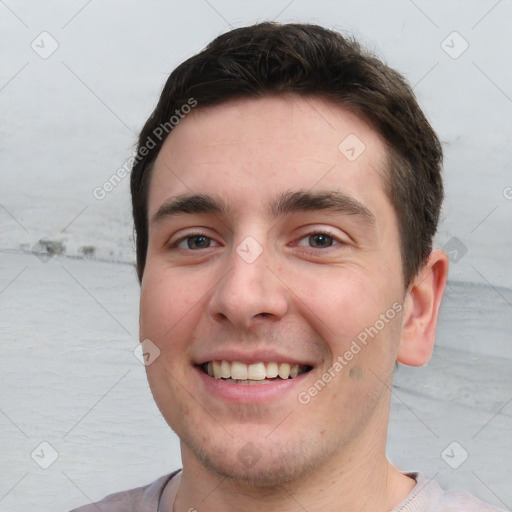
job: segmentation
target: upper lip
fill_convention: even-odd
[[[272,349],[246,350],[240,351],[240,349],[225,349],[205,354],[196,359],[195,364],[201,365],[210,361],[235,361],[247,364],[253,364],[261,362],[266,363],[274,362],[281,363],[288,363],[292,365],[297,364],[301,365],[314,366],[314,363],[307,359],[300,359],[287,354],[282,354]]]

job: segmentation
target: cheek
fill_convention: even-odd
[[[186,372],[192,371],[188,364],[191,356],[190,351],[191,343],[202,313],[202,298],[205,292],[198,283],[194,286],[194,280],[188,279],[183,274],[179,276],[167,270],[156,272],[149,272],[144,275],[141,292],[140,311],[140,332],[141,340],[148,339],[156,345],[160,351],[159,356],[152,364],[146,367],[149,382],[158,404],[163,401],[162,397],[158,397],[159,392],[163,392],[165,396],[171,395],[178,399],[182,390],[178,383],[186,381],[189,377]]]
[[[198,310],[204,290],[194,284],[194,280],[188,278],[182,273],[171,272],[165,269],[145,272],[141,288],[140,309],[140,320],[141,336],[164,343],[171,338],[176,338],[175,333],[183,329]]]
[[[156,402],[168,422],[173,425],[179,420],[176,411],[182,416],[190,415],[189,398],[182,383],[186,382],[190,368],[186,362],[189,358],[187,347],[198,320],[197,316],[200,312],[201,288],[191,286],[191,281],[183,275],[179,276],[167,269],[148,266],[145,272],[141,288],[140,309],[140,339],[148,339],[158,347],[160,354],[146,369],[149,384]]]
[[[399,339],[401,315],[395,310],[400,304],[397,300],[398,294],[389,283],[385,287],[378,279],[363,272],[352,272],[348,269],[339,268],[332,271],[330,276],[317,276],[309,274],[300,290],[302,307],[301,314],[321,337],[331,359],[325,362],[331,365],[340,355],[348,360],[347,371],[342,373],[350,375],[350,381],[359,381],[368,375],[364,368],[368,366],[374,367],[377,372],[387,373],[389,367],[394,364],[394,359]]]
[[[342,344],[346,340],[357,336],[359,332],[377,319],[383,304],[383,295],[374,281],[369,277],[345,268],[334,268],[324,275],[319,275],[311,273],[301,277],[302,285],[299,290],[301,302],[304,306],[302,313],[313,324],[317,326],[317,330],[327,339],[339,340]]]

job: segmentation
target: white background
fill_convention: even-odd
[[[113,491],[140,485],[180,466],[178,443],[153,404],[141,365],[131,353],[137,342],[137,310],[138,288],[131,264],[134,258],[127,178],[100,202],[92,195],[132,154],[138,132],[155,105],[168,74],[178,64],[227,29],[269,19],[316,23],[351,33],[406,76],[444,144],[446,200],[436,246],[442,247],[454,237],[464,244],[450,270],[451,285],[443,306],[438,349],[429,367],[415,370],[400,368],[393,402],[389,451],[391,459],[405,470],[421,470],[448,486],[462,487],[503,508],[512,506],[511,468],[512,430],[511,265],[512,177],[510,159],[512,104],[512,1],[302,1],[154,0],[28,1],[0,0],[0,224],[0,293],[2,332],[0,419],[2,438],[0,510],[67,510]],[[43,237],[65,245],[65,254],[45,263],[27,252]],[[450,468],[439,454],[454,440],[469,452],[468,460],[457,469]],[[29,454],[45,440],[60,456],[47,470],[38,466]],[[94,246],[96,262],[80,259],[84,246]],[[59,47],[47,57],[53,43]]]

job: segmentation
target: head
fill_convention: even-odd
[[[437,315],[446,276],[446,258],[432,249],[443,193],[440,173],[442,154],[438,140],[403,78],[353,41],[314,25],[264,23],[220,35],[203,51],[180,65],[169,77],[156,108],[141,132],[131,183],[137,250],[137,269],[141,285],[141,337],[158,346],[161,355],[147,368],[152,391],[163,415],[182,440],[184,459],[222,475],[264,486],[292,480],[338,456],[351,461],[371,444],[384,453],[391,375],[397,359],[410,364],[424,364],[431,352]],[[276,363],[298,365],[296,378],[248,387],[208,376],[208,362],[214,361],[218,372],[271,372]]]
[[[275,94],[295,93],[303,96],[314,95],[328,99],[352,112],[371,126],[381,137],[387,149],[386,160],[382,172],[385,188],[397,216],[400,233],[401,253],[404,281],[406,286],[425,262],[432,249],[432,241],[436,231],[443,197],[443,187],[441,175],[442,149],[438,139],[418,104],[411,89],[401,75],[361,48],[357,42],[330,30],[315,25],[262,23],[257,25],[233,30],[216,38],[203,51],[184,62],[172,72],[163,90],[157,106],[140,133],[138,151],[131,178],[132,205],[136,236],[137,269],[139,280],[143,277],[148,241],[148,187],[154,162],[167,136],[189,110],[189,105],[204,107],[218,105],[234,98],[255,98]]]

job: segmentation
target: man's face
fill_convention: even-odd
[[[219,474],[261,485],[283,484],[331,461],[360,458],[370,446],[384,446],[389,406],[389,387],[400,340],[404,291],[396,214],[383,189],[384,146],[377,133],[349,111],[323,99],[292,96],[237,100],[192,112],[176,127],[163,146],[154,167],[149,188],[149,242],[141,295],[141,339],[150,339],[161,353],[146,369],[154,398],[168,423],[181,438],[184,464],[206,467]],[[208,363],[214,361],[216,370],[229,379],[208,375]],[[275,377],[276,367],[285,377],[288,363],[295,378]]]

